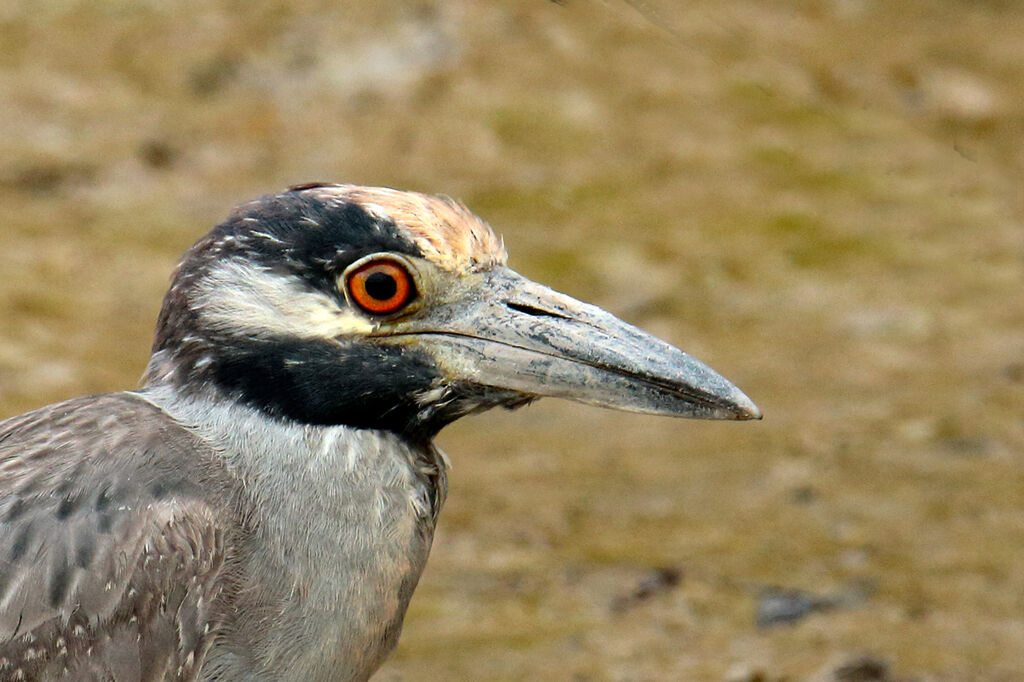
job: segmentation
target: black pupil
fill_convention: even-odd
[[[378,271],[371,274],[365,279],[365,290],[367,294],[373,298],[380,301],[385,301],[391,299],[396,293],[398,288],[398,284],[393,276]]]

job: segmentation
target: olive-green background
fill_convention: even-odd
[[[6,416],[63,398],[136,386],[168,275],[181,252],[239,201],[312,179],[377,184],[456,195],[503,233],[516,270],[604,307],[695,354],[738,383],[765,411],[763,423],[702,423],[620,414],[548,399],[516,413],[493,413],[456,423],[439,438],[455,465],[433,555],[411,607],[402,641],[379,680],[814,680],[859,655],[885,661],[896,678],[924,680],[1022,680],[1024,672],[1024,3],[1013,0],[633,0],[378,2],[179,0],[5,0],[0,5],[0,415]],[[754,623],[761,591],[773,584],[839,602],[790,626],[759,628]],[[656,566],[679,569],[681,583],[643,599],[630,597]]]

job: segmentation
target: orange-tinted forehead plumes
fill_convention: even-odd
[[[503,244],[487,224],[463,205],[449,198],[383,188],[347,185],[317,187],[308,191],[325,201],[340,201],[357,203],[368,212],[395,222],[418,246],[426,258],[445,270],[477,270],[506,263],[507,255]]]

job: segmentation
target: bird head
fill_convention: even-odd
[[[497,406],[516,407],[543,396],[559,397],[610,408],[701,419],[757,419],[760,411],[739,389],[698,360],[601,310],[533,282],[508,268],[505,249],[487,225],[462,205],[449,199],[389,189],[320,184],[301,186],[242,205],[187,252],[176,271],[160,315],[147,381],[187,393],[213,392],[282,420],[381,429],[428,438],[457,417]]]

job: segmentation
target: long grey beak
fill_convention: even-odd
[[[559,397],[614,409],[691,418],[745,420],[761,418],[760,410],[744,393],[712,369],[678,349],[622,321],[599,308],[580,302],[527,279],[506,268],[497,268],[486,273],[456,300],[434,306],[428,316],[413,322],[399,333],[403,336],[415,336],[419,346],[432,355],[447,378],[537,396]]]

